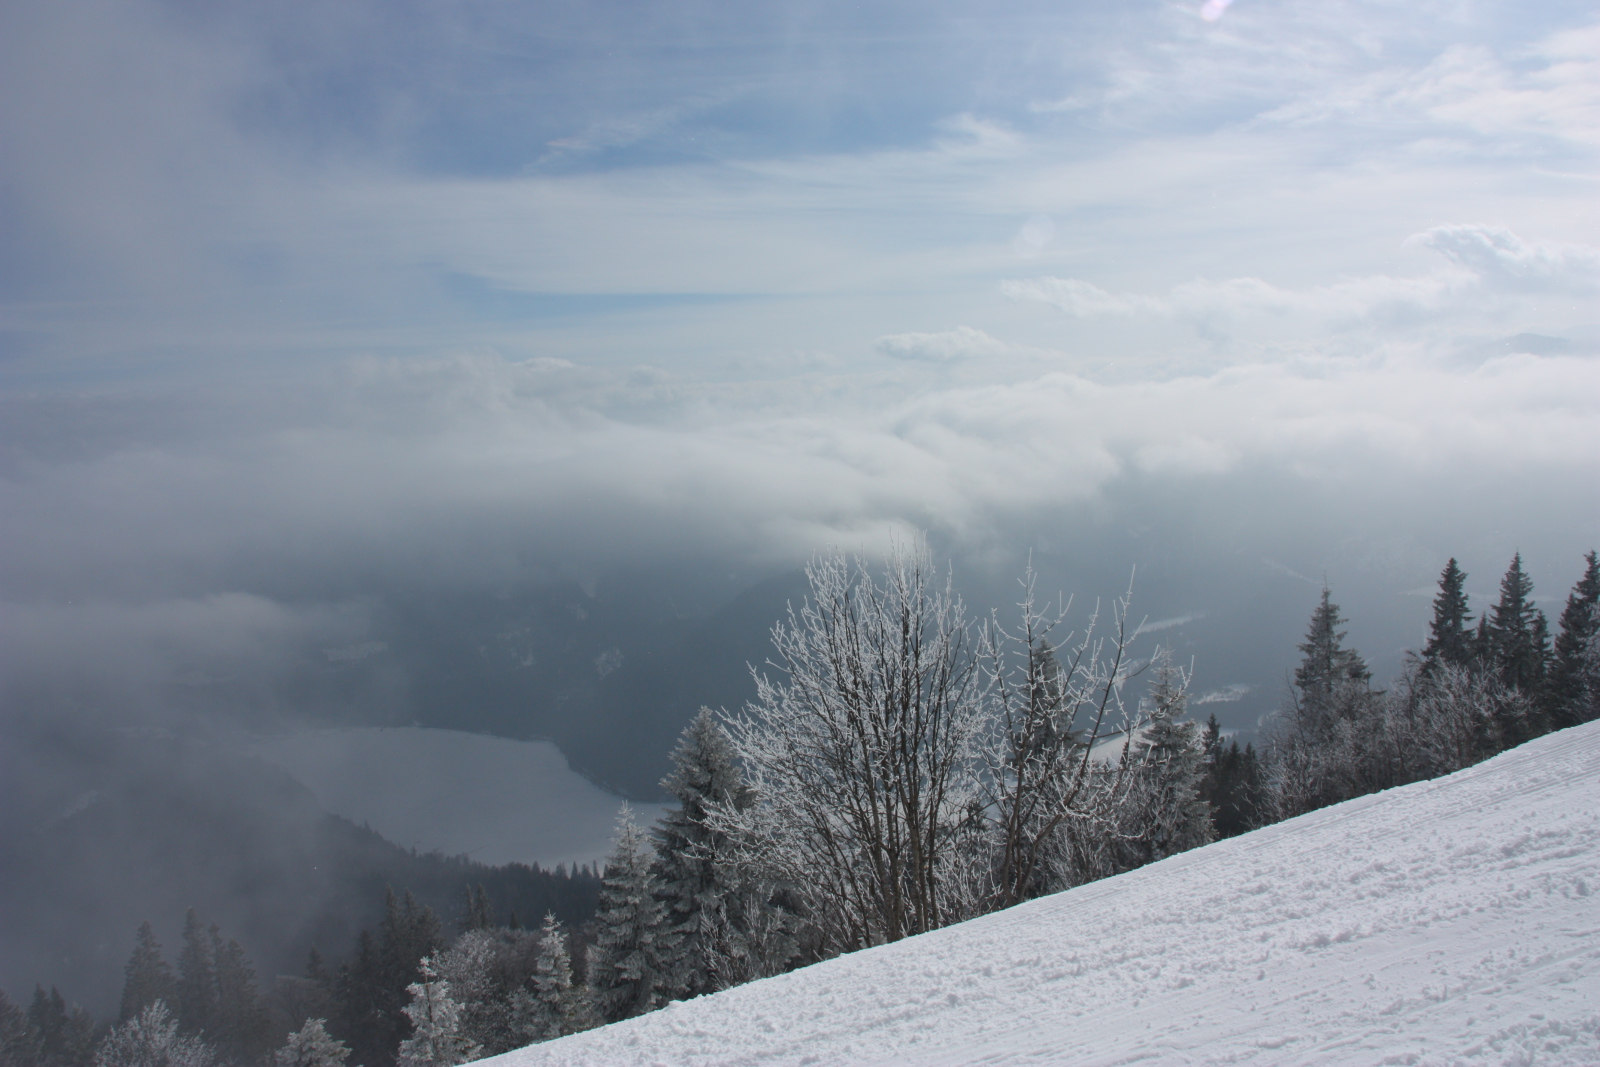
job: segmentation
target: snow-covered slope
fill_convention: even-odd
[[[501,1067],[545,1065],[968,1064],[1600,1064],[1600,722],[1548,736],[1453,776],[1360,799],[998,914],[487,1061]]]

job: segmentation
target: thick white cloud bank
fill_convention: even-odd
[[[1262,646],[1259,664],[1205,680],[1273,699],[1294,640],[1266,645],[1221,603],[1276,605],[1269,633],[1300,625],[1306,583],[1332,582],[1365,650],[1392,669],[1418,637],[1427,586],[1451,554],[1463,559],[1477,605],[1519,548],[1544,595],[1559,602],[1600,533],[1600,424],[1599,30],[1586,4],[1065,3],[731,4],[649,10],[505,4],[210,5],[204,13],[164,0],[25,1],[0,8],[0,372],[0,680],[97,703],[88,691],[231,676],[268,691],[285,662],[366,640],[396,585],[482,590],[684,562],[754,580],[829,544],[868,549],[917,532],[993,585],[1036,551],[1064,589],[1104,596],[1144,566],[1157,615]],[[1180,588],[1179,573],[1229,575],[1205,590]],[[405,687],[398,673],[368,695],[379,704]]]
[[[1365,797],[1004,912],[667,1008],[647,1016],[482,1061],[500,1067],[551,1065],[726,1067],[793,1065],[1123,1064],[1332,1063],[1581,1065],[1600,1060],[1600,931],[1595,922],[1600,883],[1600,820],[1591,799],[1600,771],[1599,722],[1553,734],[1449,777]]]

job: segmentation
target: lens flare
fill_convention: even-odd
[[[1232,0],[1206,0],[1201,9],[1201,17],[1207,21],[1217,21],[1232,2]]]

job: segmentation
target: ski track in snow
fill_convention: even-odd
[[[710,1067],[871,1064],[1082,1065],[1147,1064],[1600,1065],[1600,726],[1599,722],[1553,734],[1454,775],[1355,800],[1000,913],[664,1009],[646,1016],[484,1061],[499,1067],[554,1065]]]

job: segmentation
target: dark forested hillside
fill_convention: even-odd
[[[387,887],[409,892],[449,921],[459,912],[468,886],[483,885],[499,922],[514,913],[530,926],[549,911],[574,924],[593,914],[599,881],[587,872],[546,871],[521,865],[489,867],[458,857],[410,853],[369,830],[323,812],[308,791],[276,769],[216,744],[153,733],[60,730],[12,723],[0,738],[0,965],[0,986],[20,996],[42,982],[102,1016],[116,1010],[126,960],[139,924],[149,919],[163,943],[177,943],[186,908],[193,906],[241,941],[266,985],[278,973],[299,974],[313,945],[330,961],[346,955],[360,929],[378,925]]]

